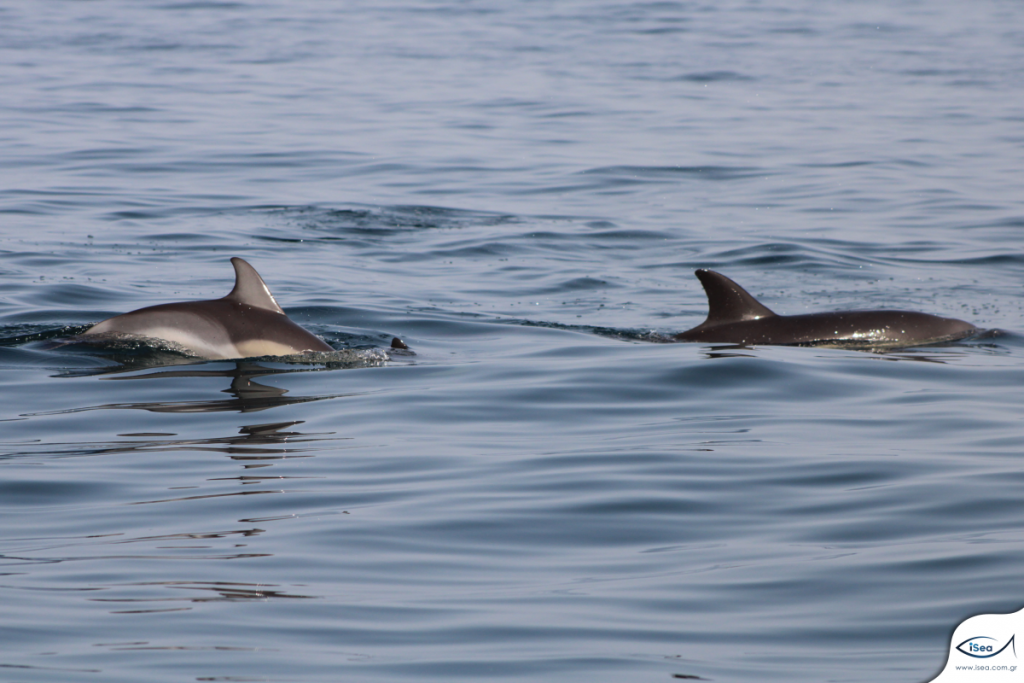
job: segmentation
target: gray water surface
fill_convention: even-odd
[[[1024,9],[1014,3],[482,2],[94,2],[11,3],[0,9],[0,678],[12,681],[672,681],[928,681],[945,663],[952,628],[973,614],[1014,612],[1024,606],[1024,468],[1022,464],[1024,225]],[[108,316],[156,303],[221,297],[232,288],[231,256],[252,262],[291,317],[341,351],[335,363],[294,363],[277,359],[207,362],[147,348],[106,350],[57,342]],[[877,353],[838,349],[650,343],[703,321],[708,306],[693,269],[721,270],[781,314],[859,308],[917,309],[1004,332],[958,343]],[[412,353],[387,350],[393,335],[407,341]]]

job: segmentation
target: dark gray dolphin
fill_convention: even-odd
[[[232,359],[265,356],[279,356],[313,352],[330,352],[334,349],[290,320],[278,304],[257,271],[242,258],[231,258],[236,274],[235,286],[227,296],[216,300],[164,304],[144,308],[104,320],[80,335],[83,340],[130,336],[156,339],[172,343],[200,357],[211,359]]]
[[[754,345],[828,345],[873,348],[894,348],[959,340],[981,331],[965,321],[916,312],[895,310],[875,310],[830,312],[784,316],[775,314],[732,280],[716,272],[702,269],[695,272],[706,292],[709,305],[709,315],[701,325],[673,336],[674,341],[685,341]]]

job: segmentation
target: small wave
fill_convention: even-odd
[[[315,206],[276,208],[272,211],[290,222],[295,222],[302,230],[322,233],[320,239],[333,240],[359,235],[368,236],[385,236],[400,232],[478,226],[492,226],[518,221],[516,217],[509,214],[416,205],[395,205],[397,206],[327,208]],[[262,239],[281,239],[271,234]],[[308,237],[303,237],[302,241],[309,241]]]
[[[752,77],[732,71],[722,70],[717,71],[687,73],[676,77],[670,80],[700,83],[725,82],[729,81],[744,82],[756,80]]]
[[[581,172],[585,175],[600,175],[634,179],[640,181],[669,180],[674,181],[684,178],[713,181],[737,180],[766,175],[766,171],[760,168],[747,166],[726,166],[712,165],[690,166],[648,166],[616,165],[593,168]]]

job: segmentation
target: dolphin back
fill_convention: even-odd
[[[262,279],[253,267],[240,258],[232,258],[236,276],[235,286],[227,296],[216,300],[163,304],[140,309],[104,320],[83,333],[81,337],[99,339],[106,336],[132,336],[164,341],[203,358],[216,359],[290,355],[308,352],[332,352],[333,348],[289,319],[278,304]]]
[[[709,315],[703,324],[672,337],[677,341],[686,341],[754,345],[827,345],[869,348],[894,348],[958,340],[979,333],[976,327],[964,321],[911,311],[881,310],[830,312],[785,316],[775,314],[729,278],[710,270],[699,270],[695,273],[704,286],[709,302]]]

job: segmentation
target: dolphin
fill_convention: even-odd
[[[129,337],[151,338],[168,342],[194,355],[208,359],[233,359],[264,356],[278,356],[317,352],[334,352],[333,348],[289,319],[281,308],[256,270],[242,258],[231,258],[236,277],[235,286],[227,296],[214,300],[163,304],[144,308],[110,318],[95,325],[78,336],[84,341]]]
[[[732,280],[714,271],[701,269],[694,272],[704,287],[709,302],[709,313],[706,320],[696,327],[673,336],[672,340],[681,341],[755,345],[825,345],[870,348],[896,348],[953,341],[977,334],[981,331],[972,324],[959,320],[910,311],[892,310],[869,310],[828,312],[785,316],[774,313]]]

